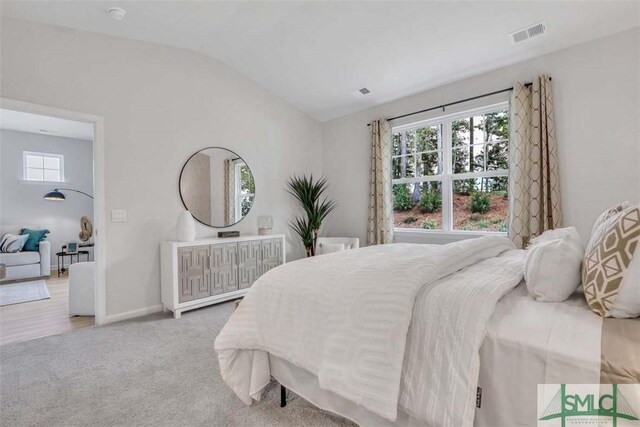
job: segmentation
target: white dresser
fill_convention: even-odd
[[[213,239],[202,239],[189,242],[168,241],[161,243],[161,298],[165,313],[168,309],[173,312],[175,318],[180,318],[182,312],[244,296],[255,280],[267,271],[285,262],[285,235],[269,235],[267,236],[244,236],[236,238]]]

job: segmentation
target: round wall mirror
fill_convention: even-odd
[[[180,174],[179,185],[180,196],[185,207],[197,221],[212,227],[226,227],[234,225],[245,217],[251,208],[254,200],[255,186],[253,175],[245,161],[235,153],[227,149],[216,147],[210,147],[199,151],[192,155],[185,163]]]

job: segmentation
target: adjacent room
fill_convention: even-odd
[[[94,256],[93,229],[93,124],[10,110],[3,108],[0,112],[0,158],[2,174],[1,178],[0,215],[3,239],[0,250],[0,260],[3,276],[0,280],[0,344],[17,342],[93,325],[94,295],[92,269]],[[71,268],[71,263],[83,264]],[[74,278],[70,283],[72,269]]]
[[[640,0],[553,1],[213,1],[96,0],[40,1],[0,0],[0,424],[6,426],[195,426],[537,427],[640,426]]]

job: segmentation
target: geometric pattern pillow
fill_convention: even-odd
[[[607,218],[602,221],[595,230],[587,248],[582,268],[582,279],[584,292],[586,300],[592,310],[603,317],[611,317],[611,310],[614,305],[624,278],[640,240],[640,206],[632,206],[615,213],[610,212]],[[626,285],[638,286],[634,280],[627,280]]]

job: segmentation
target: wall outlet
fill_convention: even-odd
[[[126,222],[127,220],[127,214],[126,210],[112,210],[111,214],[111,218],[112,222]]]

